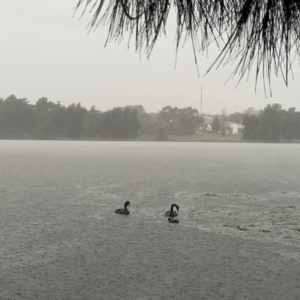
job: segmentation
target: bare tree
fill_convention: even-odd
[[[177,25],[176,42],[177,48],[181,41],[190,38],[196,55],[197,50],[205,50],[213,41],[222,49],[211,67],[217,67],[224,63],[235,61],[236,65],[233,71],[232,75],[238,74],[241,78],[254,68],[257,80],[260,70],[264,79],[270,83],[270,73],[281,74],[287,86],[288,76],[292,71],[292,65],[295,57],[299,57],[300,15],[300,0],[294,0],[94,0],[91,9],[94,14],[90,24],[90,28],[96,27],[101,23],[109,25],[107,42],[111,40],[122,40],[125,31],[135,38],[135,46],[138,51],[145,49],[146,53],[150,55],[159,35],[166,32],[166,25],[171,7],[175,8]],[[78,0],[76,10],[85,3],[84,13],[92,0]]]

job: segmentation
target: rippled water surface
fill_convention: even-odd
[[[149,299],[281,299],[282,294],[289,295],[289,299],[298,299],[299,291],[300,201],[300,146],[293,144],[242,144],[194,143],[114,142],[20,141],[0,141],[0,217],[2,250],[0,260],[2,264],[1,275],[7,287],[0,292],[8,299]],[[169,224],[163,215],[173,202],[180,206],[179,224]],[[113,213],[116,208],[120,208],[127,199],[131,201],[130,216],[118,216]]]

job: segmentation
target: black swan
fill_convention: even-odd
[[[124,204],[124,208],[118,209],[115,210],[115,213],[118,214],[130,214],[130,213],[127,208],[127,206],[130,206],[130,201],[126,201]]]
[[[165,217],[173,217],[178,216],[179,212],[179,206],[176,204],[172,204],[171,206],[171,210],[170,210],[165,213]],[[176,208],[177,212],[173,211],[174,206]]]
[[[172,223],[179,223],[179,220],[173,220],[170,218],[168,218],[169,222]]]

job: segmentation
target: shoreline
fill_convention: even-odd
[[[300,140],[284,141],[274,141],[252,140],[244,140],[242,135],[228,135],[224,137],[220,137],[219,135],[206,134],[208,135],[179,136],[169,136],[169,139],[163,140],[158,140],[153,136],[142,136],[136,139],[112,139],[90,138],[66,138],[40,139],[30,137],[10,138],[0,138],[0,141],[14,141],[12,140],[21,141],[84,141],[113,142],[170,142],[195,143],[193,142],[200,143],[251,143],[270,144],[274,143],[279,144],[299,144]]]

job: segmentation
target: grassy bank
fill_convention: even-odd
[[[169,140],[167,141],[174,142],[245,142],[245,140],[243,140],[242,135],[225,135],[225,137],[222,137],[218,134],[205,134],[201,135],[195,134],[193,135],[177,136],[173,135],[169,136]],[[154,136],[150,136],[142,135],[144,136],[139,136],[138,140],[141,141],[156,141],[156,137],[153,135]]]
[[[207,134],[199,135],[196,134],[192,135],[188,135],[180,136],[170,135],[168,140],[164,140],[163,142],[212,142],[235,143],[270,143],[270,142],[259,140],[244,140],[242,135],[225,135],[225,137],[222,137],[218,134]],[[50,139],[39,139],[28,136],[18,137],[0,138],[0,140],[45,140],[68,141],[152,141],[161,142],[157,140],[155,135],[141,135],[136,139],[131,140],[115,139],[104,139],[99,137],[91,138],[75,138],[61,137]],[[274,141],[271,143],[288,143],[299,144],[300,140],[295,140],[290,141],[282,140]]]

